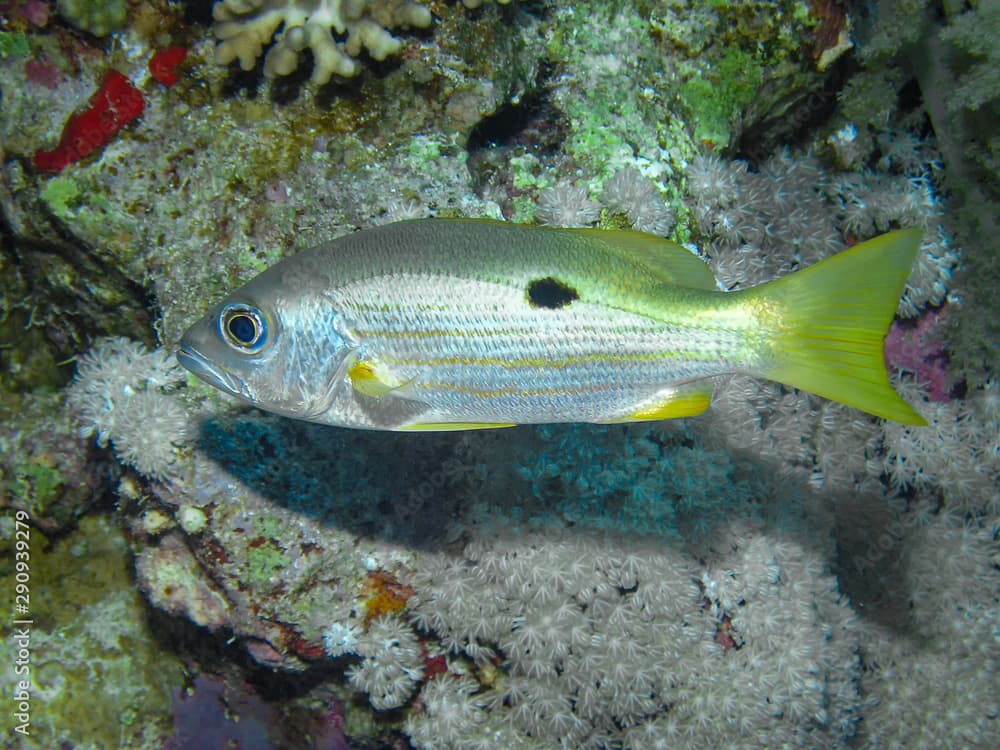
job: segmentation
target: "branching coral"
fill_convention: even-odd
[[[403,0],[322,0],[310,3],[299,0],[222,0],[213,7],[215,36],[221,41],[216,50],[217,63],[226,64],[238,59],[243,70],[251,70],[278,29],[282,29],[265,57],[264,72],[268,78],[288,75],[298,67],[302,53],[309,48],[313,56],[313,83],[325,84],[334,75],[352,77],[362,69],[357,59],[364,49],[376,60],[382,60],[399,52],[403,44],[386,29],[405,28],[427,28],[432,22],[431,12],[419,3]],[[347,37],[343,43],[335,39],[334,34]]]

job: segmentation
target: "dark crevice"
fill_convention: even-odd
[[[48,359],[57,365],[58,373],[48,372],[49,381],[20,384],[28,389],[44,386],[60,387],[73,375],[73,368],[65,365],[77,354],[86,349],[96,336],[119,335],[141,340],[150,347],[156,344],[152,326],[157,303],[150,291],[127,277],[119,270],[94,256],[91,251],[57,228],[60,237],[45,242],[23,238],[11,239],[0,247],[9,276],[3,282],[16,302],[8,311],[4,325],[21,329],[15,340],[15,347],[35,349],[30,357],[38,363],[39,350],[46,350]],[[20,355],[12,349],[0,355],[0,370],[7,374],[8,361],[30,356],[23,351]],[[19,386],[12,379],[0,377],[8,387],[17,390]],[[103,290],[104,301],[94,293],[94,289]]]
[[[514,102],[503,105],[493,114],[483,118],[471,131],[467,144],[467,165],[475,191],[482,197],[490,197],[505,206],[518,192],[513,183],[511,159],[529,152],[544,163],[557,159],[566,136],[567,128],[563,114],[551,103],[545,81],[550,71],[544,68],[539,74],[531,93]]]
[[[502,106],[493,114],[484,118],[472,130],[466,147],[470,154],[479,150],[514,145],[525,140],[536,124],[547,119],[550,108],[546,100],[539,96],[533,95],[514,103],[509,103]]]
[[[838,106],[837,96],[850,76],[856,71],[857,67],[849,58],[837,62],[829,72],[822,88],[806,92],[795,92],[795,100],[775,103],[768,115],[745,130],[736,145],[735,157],[745,160],[755,167],[767,160],[780,146],[804,147],[810,142],[816,130],[826,124]]]

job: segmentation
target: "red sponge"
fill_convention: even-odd
[[[110,70],[106,76],[100,89],[92,98],[88,108],[71,116],[64,127],[59,144],[53,151],[36,151],[33,162],[40,171],[56,173],[61,172],[65,167],[82,159],[104,146],[123,128],[142,114],[146,104],[141,92],[135,88],[126,76],[115,70]]]

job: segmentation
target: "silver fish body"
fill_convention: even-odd
[[[611,422],[693,415],[708,407],[713,376],[743,371],[769,377],[786,359],[782,343],[796,318],[780,295],[720,292],[709,269],[700,259],[677,245],[640,233],[591,230],[547,230],[496,222],[429,219],[392,224],[356,233],[286,259],[230,294],[184,335],[178,357],[181,363],[218,388],[266,410],[321,423],[371,429],[456,429],[542,422]]]

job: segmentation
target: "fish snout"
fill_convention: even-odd
[[[182,342],[180,348],[175,354],[178,363],[198,377],[213,386],[231,395],[245,398],[246,389],[242,380],[217,363],[206,357],[188,344]]]

